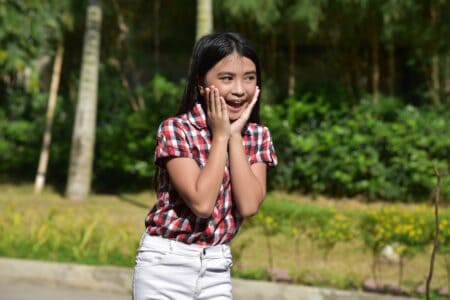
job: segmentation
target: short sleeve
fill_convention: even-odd
[[[270,131],[267,127],[261,127],[262,133],[261,137],[256,140],[258,144],[256,148],[256,152],[250,156],[250,164],[258,162],[262,162],[267,164],[267,166],[271,167],[275,167],[278,163],[278,161],[273,143]]]
[[[157,136],[155,154],[154,159],[155,163],[159,165],[163,158],[174,157],[187,157],[192,158],[192,154],[190,150],[190,146],[182,123],[174,117],[163,122],[159,127],[157,132]]]

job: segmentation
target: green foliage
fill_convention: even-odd
[[[366,101],[354,108],[343,107],[331,109],[331,104],[319,96],[315,97],[306,94],[301,100],[289,99],[284,103],[262,109],[263,119],[271,129],[280,161],[280,166],[271,173],[272,187],[301,190],[307,192],[350,196],[362,194],[369,198],[417,200],[429,197],[434,186],[434,178],[433,165],[444,171],[449,170],[450,128],[449,109],[436,110],[405,105],[393,98],[383,98],[376,104]],[[446,177],[442,186],[443,197],[450,195],[450,179]]]
[[[44,127],[45,103],[47,95],[42,93],[29,94],[20,89],[15,91],[8,91],[8,96],[12,99],[7,105],[0,109],[0,173],[9,172],[11,176],[16,175],[27,177],[34,172],[37,165],[39,144],[41,140],[41,133]]]
[[[0,41],[3,46],[0,49],[0,74],[23,71],[26,66],[30,66],[30,62],[41,55],[53,50],[55,41],[62,40],[63,33],[64,29],[72,27],[72,18],[68,11],[69,1],[61,1],[53,0],[51,1],[0,1]]]
[[[440,244],[438,250],[440,253],[445,254],[450,254],[450,214],[446,213],[441,213],[440,217],[439,228],[439,240]]]
[[[335,213],[331,218],[327,218],[325,222],[321,222],[314,227],[313,233],[311,238],[318,243],[319,248],[324,252],[325,259],[327,259],[330,252],[335,246],[337,243],[344,242],[348,242],[354,238],[354,234],[352,226],[349,217],[339,213]]]
[[[423,250],[426,245],[430,244],[433,238],[433,222],[434,218],[430,210],[424,207],[415,211],[407,211],[403,212],[396,209],[383,209],[366,213],[361,219],[360,228],[365,244],[373,253],[377,253],[385,246],[389,244],[393,244],[397,253],[401,256],[409,256]]]
[[[410,257],[432,244],[434,223],[431,206],[419,206],[411,207],[388,205],[384,208],[360,207],[351,210],[343,209],[338,213],[333,207],[321,207],[312,203],[300,204],[277,197],[270,196],[263,204],[258,215],[246,221],[241,230],[240,236],[248,236],[248,240],[241,241],[238,237],[232,246],[235,265],[232,271],[234,276],[251,279],[270,280],[266,265],[262,260],[250,267],[242,264],[249,261],[242,256],[253,257],[254,253],[249,253],[249,244],[258,244],[269,237],[274,245],[284,240],[282,253],[273,251],[273,267],[278,267],[277,262],[280,255],[293,254],[290,249],[295,242],[292,238],[292,229],[296,228],[299,234],[313,242],[314,248],[310,249],[303,243],[300,251],[320,250],[328,253],[328,260],[320,267],[311,270],[304,261],[291,262],[289,269],[291,277],[298,283],[329,286],[344,288],[354,288],[360,286],[366,273],[339,272],[328,266],[333,263],[333,247],[340,243],[347,243],[355,247],[361,246],[370,252],[377,248],[376,256],[384,244],[392,244],[401,256]],[[88,206],[81,206],[68,203],[60,203],[61,197],[50,201],[55,196],[49,193],[41,197],[29,197],[31,188],[22,192],[16,187],[16,198],[10,200],[12,193],[8,192],[1,203],[0,234],[0,256],[93,264],[106,264],[132,267],[136,249],[139,241],[139,222],[131,222],[125,215],[143,213],[138,209],[130,210],[130,206],[120,201],[111,205],[107,203],[119,200],[102,197],[94,197]],[[450,221],[448,208],[442,208],[441,213],[441,234],[439,255],[448,255],[449,243],[449,227]],[[29,203],[39,200],[39,205],[31,207]],[[264,227],[274,229],[267,236]],[[427,255],[421,254],[420,259],[428,261]],[[352,258],[344,258],[345,263],[352,263]],[[367,265],[371,261],[360,257]],[[23,195],[29,199],[24,202]],[[374,247],[373,240],[379,245]],[[441,259],[436,263],[443,263]]]
[[[266,269],[265,268],[261,268],[259,269],[255,269],[235,270],[233,268],[231,272],[233,277],[243,278],[244,279],[259,280],[263,280],[267,281],[271,278],[270,277]]]
[[[449,167],[450,131],[450,110],[444,107],[438,110],[425,107],[420,108],[404,104],[396,98],[382,98],[376,105],[368,100],[353,108],[342,102],[329,101],[329,93],[319,93],[315,95],[306,93],[301,99],[290,98],[281,104],[262,104],[261,111],[263,123],[270,128],[279,160],[279,166],[269,172],[268,186],[273,189],[297,190],[309,193],[324,193],[339,196],[363,195],[370,199],[409,200],[423,200],[430,196],[435,182],[433,165],[446,173]],[[100,77],[94,188],[107,191],[118,189],[148,187],[154,173],[153,155],[156,129],[162,120],[176,113],[183,86],[183,81],[176,84],[157,74],[147,84],[131,89],[123,89],[120,79],[109,76]],[[2,162],[0,172],[31,176],[36,167],[42,136],[47,95],[43,93],[28,93],[21,90],[10,91],[8,95],[8,103],[0,111],[0,145]],[[71,137],[73,103],[60,100],[57,109],[50,165],[50,171],[60,180],[65,177],[69,150],[67,144]],[[449,176],[443,176],[442,193],[444,199],[450,195]],[[143,99],[144,107],[135,111],[131,108],[130,99]],[[123,186],[121,182],[127,182],[127,187]]]
[[[131,227],[126,224],[118,224],[108,219],[108,213],[104,211],[98,212],[93,220],[88,216],[77,215],[76,221],[73,217],[74,212],[70,210],[63,211],[55,207],[44,212],[33,210],[18,210],[13,206],[2,207],[3,216],[0,224],[0,228],[3,233],[0,239],[0,256],[27,258],[44,258],[48,260],[94,264],[110,264],[113,260],[115,265],[131,266],[133,262],[133,256],[138,243],[136,236],[135,228]],[[110,232],[113,227],[114,233]]]
[[[106,101],[99,101],[100,105],[110,107],[110,109],[100,108],[102,112],[99,116],[99,124],[97,128],[96,172],[95,185],[101,189],[111,190],[111,184],[119,189],[143,187],[149,187],[154,173],[153,153],[155,148],[156,133],[159,123],[168,117],[175,114],[179,103],[179,98],[182,92],[183,83],[175,84],[168,81],[160,75],[156,75],[147,85],[138,88],[137,92],[145,100],[145,108],[137,111],[132,111],[126,98],[134,97],[122,89],[122,95],[114,95],[119,89],[110,85],[105,85],[100,91],[100,96]],[[122,182],[127,182],[127,186],[120,186]],[[105,180],[106,175],[110,180]]]

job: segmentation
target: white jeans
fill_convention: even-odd
[[[205,247],[194,244],[189,245],[184,243],[150,235],[145,233],[142,238],[137,252],[133,278],[133,300],[166,299],[180,300],[185,299],[232,299],[232,290],[230,274],[232,263],[231,253],[229,245],[221,245]]]

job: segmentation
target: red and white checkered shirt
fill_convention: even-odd
[[[145,219],[146,231],[151,235],[156,235],[190,244],[193,243],[206,246],[229,243],[238,230],[242,220],[233,201],[230,173],[229,159],[227,160],[223,179],[213,212],[210,217],[206,218],[197,217],[180,197],[172,185],[163,161],[164,158],[173,157],[185,157],[194,159],[201,169],[206,165],[211,147],[211,134],[206,122],[206,115],[201,105],[197,103],[189,112],[163,121],[158,129],[155,156],[155,162],[160,168],[160,177],[156,203]],[[243,131],[243,143],[249,164],[263,162],[272,167],[277,164],[277,159],[269,130],[265,127],[255,123],[249,123]]]

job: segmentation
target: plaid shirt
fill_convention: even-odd
[[[145,219],[146,231],[151,235],[156,235],[190,244],[193,243],[206,246],[229,243],[237,232],[242,221],[232,198],[229,160],[227,160],[223,179],[213,212],[210,217],[206,218],[197,217],[180,197],[170,182],[169,176],[162,159],[169,157],[187,157],[195,160],[200,168],[205,167],[211,147],[211,134],[206,122],[206,115],[201,105],[197,103],[192,110],[184,114],[165,120],[158,129],[155,156],[155,162],[160,168],[159,184],[157,194],[157,202]],[[270,166],[276,166],[277,160],[270,133],[267,128],[255,123],[249,123],[243,131],[243,143],[249,164],[263,162]]]

